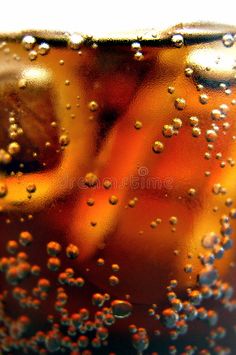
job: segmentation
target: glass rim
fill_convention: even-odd
[[[155,28],[147,29],[138,29],[134,31],[122,32],[108,32],[104,35],[86,34],[79,32],[54,31],[52,30],[27,30],[7,32],[0,32],[0,40],[2,41],[6,40],[12,42],[21,42],[23,37],[29,35],[34,36],[37,42],[39,42],[43,40],[55,46],[66,46],[73,34],[80,35],[82,39],[81,44],[85,45],[98,42],[98,43],[121,44],[125,44],[136,41],[141,41],[142,43],[163,44],[170,44],[173,36],[178,34],[183,36],[186,44],[207,42],[221,39],[223,35],[229,33],[236,36],[236,26],[214,22],[199,22],[187,23],[182,23],[169,27],[164,30],[155,30]]]

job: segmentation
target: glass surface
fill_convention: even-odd
[[[0,349],[3,354],[115,354],[119,355],[146,354],[235,354],[236,301],[233,289],[236,283],[235,268],[235,237],[236,199],[235,172],[236,146],[236,59],[235,28],[221,25],[196,23],[176,26],[165,31],[141,31],[102,38],[73,34],[35,31],[1,35],[0,50],[0,254]]]

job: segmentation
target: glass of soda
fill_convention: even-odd
[[[139,31],[102,37],[66,32],[32,31],[1,34],[0,39],[0,276],[0,354],[23,354],[122,355],[211,354],[220,355],[235,354],[236,344],[235,251],[236,187],[236,44],[236,27],[205,23],[180,24],[163,30]]]

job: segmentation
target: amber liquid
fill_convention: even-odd
[[[2,43],[0,55],[0,143],[0,184],[1,232],[0,251],[1,287],[0,348],[4,354],[40,353],[97,354],[235,354],[235,303],[233,288],[236,282],[234,268],[235,258],[234,235],[236,211],[235,207],[236,111],[235,67],[236,53],[233,35],[216,40],[188,42],[179,35],[164,44],[153,41],[87,42],[66,47],[55,43],[48,45],[32,37],[24,38],[21,44],[13,40]]]

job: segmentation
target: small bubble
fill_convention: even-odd
[[[202,246],[207,249],[210,249],[214,247],[214,245],[219,243],[220,239],[220,238],[216,233],[212,232],[208,233],[202,238]]]
[[[174,129],[179,129],[182,127],[182,123],[183,124],[181,119],[179,118],[174,118],[172,121]]]
[[[92,198],[89,198],[87,201],[87,205],[89,206],[93,206],[95,202],[96,201]]]
[[[31,50],[28,54],[29,59],[32,61],[36,60],[37,59],[37,55],[38,55],[36,51],[35,50]]]
[[[5,197],[7,195],[8,191],[8,189],[5,183],[0,181],[0,198]]]
[[[48,53],[50,49],[50,47],[48,43],[42,42],[44,43],[41,43],[38,47],[38,51],[40,55],[44,55],[48,54]]]
[[[216,130],[210,129],[206,131],[206,140],[209,142],[215,142],[218,136],[216,132],[214,131]]]
[[[34,193],[36,190],[36,185],[33,183],[29,183],[31,184],[28,184],[26,188],[27,192],[32,193]]]
[[[82,37],[80,34],[74,33],[69,36],[68,43],[70,47],[71,48],[77,50],[75,49],[79,49],[84,41],[83,35]]]
[[[131,50],[133,51],[137,51],[141,50],[141,44],[138,42],[133,42],[131,45]]]
[[[187,77],[191,77],[193,74],[193,69],[189,67],[185,68],[185,72],[184,70],[185,73],[186,78]]]
[[[194,290],[190,292],[189,297],[191,303],[196,306],[196,305],[200,305],[202,301],[202,297],[201,293],[198,290]]]
[[[32,243],[33,238],[31,233],[27,231],[22,231],[19,236],[19,242],[22,246],[26,246]]]
[[[25,89],[27,86],[27,80],[23,78],[21,78],[18,82],[18,87],[21,89]]]
[[[183,46],[184,44],[184,39],[182,35],[180,34],[174,34],[171,39],[171,41],[175,47],[179,48]]]
[[[198,127],[193,127],[192,131],[192,135],[194,138],[198,138],[201,134],[201,129]]]
[[[110,204],[115,205],[118,203],[118,197],[114,195],[113,195],[109,197],[109,202]]]
[[[109,277],[109,283],[111,286],[115,286],[119,284],[119,278],[113,275]]]
[[[176,225],[178,221],[178,218],[175,216],[171,216],[169,220],[169,223],[172,225]]]
[[[150,224],[150,227],[154,229],[155,228],[156,228],[158,224],[157,223],[156,221],[152,221]]]
[[[193,269],[192,264],[186,264],[184,268],[184,271],[187,273],[191,273]]]
[[[18,243],[14,240],[9,240],[7,243],[6,247],[7,251],[11,254],[16,254],[17,251],[19,247]]]
[[[134,54],[134,58],[136,61],[140,61],[144,59],[144,56],[142,52],[138,51]]]
[[[201,104],[207,104],[209,100],[209,98],[207,94],[202,94],[199,96],[199,100]]]
[[[135,121],[134,127],[138,130],[142,128],[143,126],[142,122],[140,121]]]
[[[59,258],[57,257],[51,257],[48,259],[47,266],[50,271],[58,271],[61,265],[61,262]]]
[[[68,258],[73,259],[77,258],[79,254],[79,249],[76,245],[72,244],[69,244],[66,249],[66,254]]]
[[[112,184],[110,180],[106,179],[105,181],[104,179],[103,186],[106,190],[107,189],[111,188]]]
[[[36,40],[33,36],[29,35],[25,35],[27,36],[24,36],[22,40],[22,44],[25,49],[29,50],[33,48],[36,42]]]
[[[50,281],[48,279],[42,278],[38,281],[38,289],[39,287],[40,291],[47,292],[49,291],[51,284],[50,286]]]
[[[175,101],[175,108],[178,110],[183,110],[186,106],[186,102],[184,98],[177,98]]]
[[[96,293],[92,295],[92,304],[98,307],[102,307],[104,305],[105,299],[104,295],[103,295],[99,293]]]
[[[129,317],[132,311],[132,305],[128,301],[120,300],[114,300],[111,304],[113,315],[117,318],[124,318]]]
[[[175,88],[173,86],[169,86],[167,90],[169,92],[167,93],[173,94],[175,92]]]
[[[162,320],[164,324],[167,328],[173,328],[175,327],[177,322],[179,319],[179,315],[171,308],[166,308],[162,313]]]
[[[218,272],[216,269],[209,265],[208,265],[202,269],[198,276],[198,278],[200,285],[210,285],[214,284],[218,277]]]
[[[155,141],[152,147],[153,152],[156,153],[161,153],[164,149],[164,145],[163,143],[159,141]]]
[[[112,264],[112,268],[113,272],[118,272],[120,269],[119,265],[117,264]]]
[[[213,109],[211,112],[211,118],[216,121],[219,121],[222,117],[222,113],[221,111],[217,109]]]
[[[62,134],[59,138],[59,143],[61,146],[62,147],[68,146],[68,145],[70,142],[70,140],[67,134]]]
[[[60,253],[62,249],[61,245],[57,242],[53,241],[50,241],[47,245],[47,251],[48,255],[52,256],[56,256]]]
[[[222,39],[223,45],[226,47],[232,47],[234,43],[234,38],[232,34],[230,33],[228,33],[224,35]]]
[[[85,177],[85,185],[89,187],[94,187],[98,182],[98,177],[93,173],[87,173]]]
[[[105,264],[105,260],[103,258],[99,258],[97,261],[97,265],[99,266],[103,266]]]
[[[167,138],[171,138],[174,135],[175,131],[173,125],[164,125],[162,131],[163,136]],[[153,144],[156,145],[156,142]],[[161,143],[160,141],[159,143]]]
[[[9,154],[14,155],[18,154],[19,153],[21,148],[19,144],[20,143],[15,142],[11,142],[8,146],[8,148],[7,149]]]
[[[89,102],[88,106],[90,111],[93,112],[97,111],[99,107],[98,103],[96,101],[92,101],[90,102]]]
[[[195,196],[196,194],[196,189],[192,188],[191,187],[188,191],[188,195],[191,196]]]

